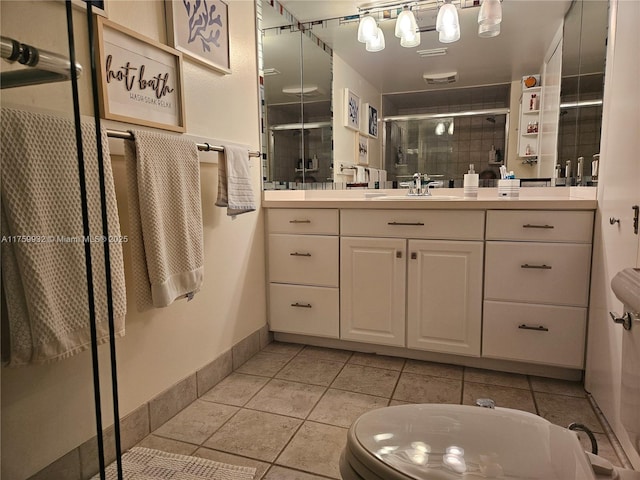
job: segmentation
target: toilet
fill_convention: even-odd
[[[605,459],[585,452],[574,432],[551,423],[539,416],[526,412],[505,408],[484,408],[463,405],[419,404],[386,407],[365,413],[353,423],[348,433],[347,443],[340,460],[340,472],[344,480],[449,480],[465,478],[492,479],[588,480],[599,479],[640,480],[640,473],[615,467]]]

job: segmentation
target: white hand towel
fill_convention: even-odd
[[[382,169],[378,171],[379,178],[379,182],[380,188],[386,188],[387,177],[387,173],[386,170],[382,170]]]
[[[374,184],[377,182],[379,182],[379,170],[374,168],[369,168],[369,183],[373,183]]]
[[[227,207],[227,215],[232,216],[254,211],[256,207],[254,196],[251,185],[249,157],[247,148],[233,145],[223,145],[224,149],[224,153],[220,156],[218,167],[218,193],[217,200],[215,204],[220,207]]]
[[[356,183],[366,183],[366,173],[365,168],[360,166],[355,166],[356,172]]]
[[[109,231],[107,240],[103,238],[98,157],[94,121],[82,122],[82,136],[90,234],[89,240],[84,237],[74,120],[54,116],[3,108],[1,112],[1,135],[2,151],[0,155],[2,198],[2,282],[7,308],[3,315],[3,327],[9,331],[9,352],[4,351],[3,356],[10,366],[45,363],[66,358],[89,348],[91,339],[89,320],[85,242],[90,241],[91,261],[98,343],[103,343],[109,339],[104,254],[104,240],[109,241],[111,280],[115,335],[120,337],[125,333],[126,295],[120,229],[106,131],[101,132],[104,159],[103,170]]]
[[[125,155],[128,183],[131,250],[137,298],[137,307],[140,312],[153,307],[166,307],[179,298],[186,297],[190,299],[199,289],[203,281],[204,263],[199,161],[196,143],[178,136],[138,130],[133,132],[135,140],[125,140]]]

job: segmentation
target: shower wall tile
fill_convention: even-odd
[[[233,371],[232,362],[232,350],[230,349],[223,353],[217,358],[196,372],[197,386],[197,396],[200,397],[216,385]]]

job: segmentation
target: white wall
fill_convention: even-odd
[[[637,159],[640,146],[640,95],[636,82],[640,74],[637,47],[640,43],[640,34],[637,26],[640,21],[640,1],[611,0],[603,108],[602,145],[598,184],[598,208],[595,227],[586,370],[586,385],[611,425],[636,469],[640,469],[640,452],[634,452],[620,420],[622,346],[623,328],[610,320],[609,312],[622,313],[622,306],[610,288],[611,279],[622,269],[640,265],[640,239],[632,233],[633,215],[632,205],[640,205],[640,164]],[[610,225],[609,217],[620,219],[620,224]]]
[[[205,260],[205,280],[201,291],[192,302],[178,301],[169,307],[140,314],[136,312],[129,252],[125,243],[125,263],[128,303],[125,338],[117,341],[121,416],[125,415],[228,350],[234,344],[266,323],[263,220],[261,211],[242,215],[232,221],[224,210],[216,207],[217,164],[201,164]],[[52,365],[2,370],[1,390],[2,478],[15,480],[26,478],[95,435],[90,354],[86,352]],[[232,74],[224,76],[185,59],[184,69],[187,133],[245,144],[252,150],[259,150],[259,124],[254,1],[230,0],[229,5],[231,62]],[[4,1],[0,2],[2,34],[62,54],[67,54],[64,2]],[[163,3],[159,1],[108,1],[109,19],[166,44]],[[2,104],[26,105],[66,114],[71,111],[70,82],[44,86],[26,87],[2,91]],[[78,9],[75,20],[78,61],[87,67],[80,83],[82,114],[92,114],[87,87],[89,81],[84,14]],[[112,160],[123,235],[128,231],[124,162],[119,157]],[[104,375],[103,408],[106,426],[111,424],[107,370]],[[256,198],[260,200],[260,172],[258,160],[252,159],[252,181]],[[101,346],[102,365],[106,368],[108,351]]]
[[[344,126],[344,89],[348,88],[360,96],[361,106],[368,103],[378,109],[379,115],[381,115],[381,93],[334,52],[333,57],[333,82],[332,86],[333,96],[333,109],[334,113],[333,128],[334,154],[334,177],[337,182],[342,182],[346,181],[344,176],[340,174],[339,168],[341,164],[356,164],[356,140],[358,133]],[[382,168],[382,139],[384,134],[382,121],[378,124],[378,139],[369,138],[369,165],[374,168]],[[361,126],[361,131],[367,128]]]

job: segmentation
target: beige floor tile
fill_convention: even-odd
[[[342,451],[346,444],[346,437],[347,429],[306,421],[279,457],[275,463],[315,474],[324,475],[336,479],[340,479],[339,466],[339,459]]]
[[[409,402],[398,400],[393,399],[389,401],[389,406],[405,405],[414,404],[411,402]]]
[[[238,411],[238,408],[200,400],[197,400],[190,405],[178,414],[152,433],[161,436],[190,443],[201,444]]]
[[[293,470],[275,465],[272,466],[272,467],[264,478],[264,480],[326,480],[326,477],[320,477],[315,475]]]
[[[582,382],[571,381],[540,377],[530,376],[532,391],[580,397],[587,397]]]
[[[344,363],[330,361],[318,359],[311,357],[303,357],[299,354],[286,365],[276,376],[276,378],[322,386],[329,386],[339,372],[343,367]]]
[[[489,370],[466,367],[464,371],[464,380],[470,382],[509,387],[529,390],[530,388],[528,380],[526,375],[505,372],[501,372]]]
[[[202,400],[237,406],[244,406],[269,380],[268,378],[259,376],[232,373],[201,397]]]
[[[361,365],[378,368],[383,368],[393,370],[401,371],[405,362],[404,358],[379,355],[372,353],[365,353],[355,352],[351,358],[350,358],[348,363]]]
[[[236,370],[236,373],[240,373],[272,377],[277,373],[289,362],[290,358],[288,355],[284,355],[269,353],[259,352]]]
[[[272,379],[246,406],[247,408],[305,419],[311,411],[327,388],[325,387],[275,379]]]
[[[463,375],[463,367],[455,365],[444,364],[440,363],[423,361],[408,359],[404,367],[403,372],[439,377],[454,379],[462,379]]]
[[[170,453],[185,455],[191,455],[199,446],[153,435],[149,435],[136,446],[142,447],[164,451]]]
[[[464,383],[463,404],[468,405],[475,405],[478,398],[489,398],[493,400],[496,406],[526,411],[532,413],[537,414],[532,394],[530,390],[494,385],[490,385],[482,383],[477,383],[465,381]]]
[[[347,364],[334,381],[331,386],[333,388],[382,397],[389,398],[393,392],[395,385],[401,372],[390,370],[351,364]]]
[[[371,410],[387,406],[388,400],[384,398],[339,390],[329,389],[318,403],[307,419],[314,421],[347,428],[361,415]]]
[[[412,403],[438,403],[459,404],[461,399],[462,381],[457,379],[435,377],[403,372],[400,377],[398,384],[392,398],[395,400],[400,400]]]
[[[300,352],[304,347],[304,345],[274,341],[261,350],[263,352],[268,353],[272,353],[289,356],[291,358]]]
[[[268,413],[242,409],[210,438],[204,443],[204,447],[244,456],[272,463],[293,435],[302,422],[301,420]]]
[[[254,478],[254,480],[262,479],[270,466],[270,464],[256,460],[210,449],[204,448],[199,448],[193,455],[193,456],[215,461],[236,466],[256,468],[256,472]]]
[[[601,433],[605,432],[600,424],[589,402],[586,398],[581,398],[562,395],[557,395],[538,392],[534,392],[534,394],[540,415],[555,424],[566,427],[571,423],[577,422],[585,425],[594,432]]]
[[[306,346],[303,350],[299,352],[298,356],[337,362],[346,362],[351,357],[352,353],[351,351],[313,346]]]

